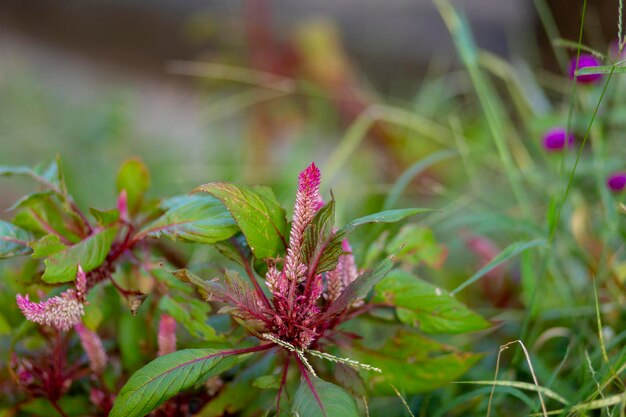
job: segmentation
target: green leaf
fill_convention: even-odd
[[[201,191],[209,193],[220,200],[227,208],[245,236],[249,246],[255,257],[260,259],[277,256],[285,251],[287,246],[286,234],[288,229],[284,211],[277,201],[272,191],[266,187],[255,187],[239,186],[227,183],[215,183],[203,184],[194,190],[194,192]]]
[[[357,227],[365,224],[374,223],[394,223],[414,215],[426,212],[433,211],[432,209],[424,208],[408,208],[406,209],[396,209],[383,211],[359,218],[352,221],[342,228],[338,233],[349,233]]]
[[[110,228],[91,235],[82,241],[64,250],[53,255],[45,260],[46,268],[41,280],[50,283],[68,282],[75,279],[77,271],[77,266],[80,264],[85,272],[89,272],[102,264],[108,254],[117,232],[117,228]]]
[[[399,260],[411,262],[416,265],[423,262],[432,268],[440,268],[445,261],[447,254],[447,249],[436,241],[433,231],[420,225],[411,224],[403,227],[393,238],[388,244],[386,248],[388,253],[396,253]]]
[[[341,242],[339,240],[337,247],[328,248],[329,242],[332,242],[335,211],[335,203],[333,198],[331,201],[322,207],[316,214],[310,224],[306,227],[304,235],[301,257],[303,262],[309,266],[309,275],[315,275],[332,270],[336,267],[339,258],[342,253]]]
[[[444,384],[457,379],[465,373],[482,355],[456,351],[445,345],[415,333],[401,329],[381,347],[376,350],[362,344],[358,344],[353,348],[346,350],[345,356],[382,369],[382,374],[365,373],[368,385],[375,395],[394,395],[391,384],[395,385],[401,392],[410,395],[432,390]]]
[[[54,194],[52,190],[46,190],[44,191],[33,192],[26,195],[17,200],[12,206],[7,209],[7,211],[12,211],[16,210],[20,208],[29,207],[40,202],[41,201]]]
[[[159,218],[145,227],[138,235],[138,238],[148,236],[157,237],[164,236],[174,240],[211,244],[227,239],[237,232],[238,228],[228,212],[220,201],[213,197],[195,195],[197,196],[179,196],[165,200],[162,204],[165,213]]]
[[[264,375],[253,380],[252,386],[262,389],[278,389],[280,386],[280,378],[276,375]]]
[[[53,234],[49,234],[38,240],[31,243],[30,245],[33,250],[32,257],[36,259],[49,257],[66,249],[68,247],[64,244],[63,244],[58,236]]]
[[[58,204],[51,198],[46,198],[33,203],[27,210],[22,210],[17,213],[13,220],[14,224],[27,230],[32,232],[44,234],[50,233],[50,229],[53,229],[68,240],[75,243],[80,241],[83,238],[77,233],[75,225],[68,224],[67,214],[62,211]]]
[[[292,407],[292,413],[297,416],[306,417],[359,417],[361,416],[355,399],[347,392],[338,386],[315,377],[310,376],[311,382],[322,404],[323,410],[321,407],[307,383],[302,381],[299,388],[296,393]]]
[[[159,309],[165,312],[174,318],[179,323],[183,325],[191,335],[206,341],[212,341],[223,340],[210,325],[206,323],[210,309],[208,303],[200,301],[201,305],[193,302],[198,300],[187,300],[188,304],[184,306],[166,294],[159,302]]]
[[[21,255],[28,254],[31,250],[28,244],[34,237],[27,231],[11,223],[1,220],[0,221],[0,259]]]
[[[131,214],[137,213],[141,207],[144,195],[148,189],[150,184],[150,177],[148,169],[142,161],[137,158],[133,158],[124,162],[118,173],[116,182],[118,193],[125,189],[127,194],[128,209]]]
[[[397,270],[393,270],[376,286],[373,302],[390,304],[396,306],[397,314],[400,321],[418,328],[422,331],[428,333],[461,333],[480,330],[487,328],[491,325],[484,318],[470,310],[446,291],[431,284],[417,278],[408,272]]]
[[[236,355],[222,356],[220,350],[214,349],[185,349],[157,358],[133,374],[116,398],[110,417],[142,417],[162,404],[167,400],[182,391],[193,387],[195,383],[208,377],[220,374],[245,359],[243,355]]]
[[[113,209],[104,211],[93,208],[89,208],[89,211],[96,220],[98,224],[103,227],[109,226],[115,223],[119,220],[120,214],[117,209]]]
[[[42,165],[32,168],[25,166],[0,166],[0,176],[15,176],[13,175],[27,176],[45,187],[61,194],[60,181],[62,178],[57,159],[46,166]]]
[[[375,285],[383,279],[389,271],[393,268],[395,257],[392,255],[382,261],[374,268],[360,275],[344,289],[337,299],[332,303],[327,311],[326,316],[331,317],[339,313],[356,301],[365,297],[373,289]]]
[[[521,241],[511,244],[499,253],[486,265],[451,292],[451,294],[455,294],[477,281],[493,269],[512,258],[525,251],[531,248],[539,246],[545,246],[547,240],[543,239],[537,239],[530,241]]]

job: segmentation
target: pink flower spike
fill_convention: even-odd
[[[28,295],[23,296],[18,294],[16,297],[17,304],[27,320],[43,325],[52,326],[63,331],[67,331],[80,321],[84,313],[84,306],[77,298],[75,289],[70,289],[60,295],[38,303],[31,302]]]
[[[160,318],[158,333],[158,355],[163,356],[167,354],[172,353],[176,351],[176,346],[177,342],[176,335],[176,329],[177,325],[174,318],[166,314],[162,314]]]
[[[86,295],[87,279],[86,274],[82,269],[81,265],[78,265],[75,286],[76,284],[76,291],[77,297],[80,301],[84,301]]]
[[[75,329],[78,334],[82,346],[86,353],[90,363],[90,366],[93,372],[98,375],[102,374],[106,366],[107,360],[107,356],[99,336],[94,332],[90,330],[81,323],[75,324]]]
[[[59,295],[37,303],[30,301],[28,294],[24,296],[18,294],[16,297],[17,304],[27,320],[43,325],[52,326],[60,330],[67,331],[75,325],[80,322],[84,313],[84,305],[87,281],[85,273],[80,265],[78,264],[76,280],[76,289],[69,289]]]
[[[288,279],[294,281],[300,281],[304,276],[306,272],[305,266],[300,263],[300,254],[302,246],[305,228],[311,221],[323,204],[319,190],[321,179],[321,173],[313,162],[306,169],[299,174],[298,186],[290,235],[289,246],[285,260],[285,266],[284,270]]]
[[[119,194],[117,202],[117,208],[120,214],[120,219],[125,222],[129,222],[129,217],[128,202],[127,193],[125,189],[122,189]]]

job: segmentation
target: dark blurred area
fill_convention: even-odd
[[[290,173],[336,144],[349,125],[381,95],[411,102],[425,77],[439,75],[458,67],[456,53],[441,17],[431,0],[317,0],[251,0],[245,1],[155,0],[1,0],[0,5],[0,117],[1,164],[32,164],[48,160],[58,153],[71,161],[68,169],[83,173],[75,181],[78,188],[102,179],[103,171],[113,178],[115,168],[129,155],[141,155],[150,166],[160,166],[154,182],[181,192],[212,176],[264,182],[278,177],[273,166],[287,161],[279,158],[298,148],[303,161],[293,160],[287,169]],[[466,0],[454,2],[467,17],[479,45],[495,54],[554,72],[560,71],[537,10],[531,0]],[[273,96],[257,98],[268,91],[244,91],[239,97],[229,96],[233,85],[184,76],[170,69],[172,60],[203,61],[231,66],[280,75],[293,80],[312,80],[336,101],[332,115],[314,100],[305,103],[306,117],[298,113],[293,101],[277,103]],[[617,1],[599,0],[588,3],[584,43],[604,51],[616,32]],[[562,38],[578,39],[582,2],[547,1]],[[372,151],[380,181],[400,172],[403,155],[377,155],[396,137],[375,125],[371,132],[380,148]],[[333,123],[339,118],[335,131],[319,129]],[[243,116],[249,108],[256,109],[252,119]],[[316,147],[310,137],[330,145]],[[272,109],[257,105],[272,100]],[[279,148],[269,146],[267,140],[277,141]]]
[[[113,64],[122,68],[156,76],[162,75],[167,60],[197,58],[200,53],[209,54],[220,48],[244,47],[255,39],[245,38],[246,27],[265,25],[266,34],[282,42],[288,41],[294,28],[307,19],[322,16],[330,19],[337,24],[348,51],[357,62],[383,86],[398,76],[423,73],[433,56],[450,55],[452,46],[436,9],[430,0],[394,0],[382,2],[374,0],[328,1],[283,0],[213,1],[191,0],[167,1],[85,0],[81,1],[3,0],[0,4],[0,37],[17,36],[52,49],[59,49],[85,56],[97,63]],[[522,52],[528,46],[512,44],[512,39],[538,40],[541,52],[550,49],[530,0],[473,0],[455,2],[463,8],[476,32],[478,42],[482,47],[503,55]],[[604,34],[605,40],[613,37],[617,23],[617,1],[600,0],[589,3],[586,25],[601,30],[588,32]],[[568,0],[554,0],[547,2],[553,15],[558,17],[557,25],[563,39],[577,39],[582,3]],[[603,39],[586,39],[591,44],[601,43]],[[247,35],[264,36],[253,29]]]

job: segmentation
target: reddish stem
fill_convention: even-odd
[[[250,266],[249,261],[245,257],[241,249],[237,244],[233,242],[233,245],[237,251],[238,254],[242,260],[245,270],[258,295],[261,298],[268,309],[272,309],[269,301],[265,294],[258,283]]]
[[[284,366],[281,380],[277,395],[276,414],[278,417],[280,414],[280,401],[281,395],[283,390],[286,385],[286,382],[291,353],[289,352],[287,355]]]
[[[72,242],[70,241],[57,231],[48,223],[32,209],[29,209],[31,213],[40,224],[46,232],[56,235],[61,241],[62,242],[67,245],[72,245]]]
[[[296,362],[298,363],[299,367],[304,378],[316,401],[320,407],[321,411],[322,411],[324,416],[327,417],[326,411],[323,406],[321,399],[314,386],[308,374],[308,371],[304,365],[299,357],[295,355]]]

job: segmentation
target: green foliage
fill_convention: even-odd
[[[118,173],[116,182],[118,193],[125,189],[127,196],[127,201],[128,209],[131,214],[136,214],[141,208],[144,196],[150,185],[150,176],[147,168],[141,160],[137,159],[129,159],[123,164]]]
[[[28,254],[30,251],[28,244],[32,239],[32,235],[25,230],[11,223],[0,220],[0,258],[7,258],[20,255]]]
[[[152,237],[164,236],[173,240],[180,240],[186,242],[191,242],[211,244],[227,239],[237,232],[237,227],[229,214],[218,200],[209,196],[194,196],[184,196],[174,197],[166,200],[161,204],[164,214],[153,222],[145,226],[139,233],[139,237],[147,236]]]
[[[148,364],[134,374],[123,387],[116,398],[114,406],[110,414],[111,417],[121,416],[128,417],[142,417],[181,391],[192,387],[199,381],[228,370],[246,357],[239,356],[224,356],[222,351],[215,349],[185,349],[158,358]]]
[[[259,259],[271,257],[286,251],[287,222],[285,218],[285,211],[280,206],[271,190],[265,187],[251,187],[241,186],[225,183],[211,183],[198,186],[195,190],[209,193],[221,201],[226,207],[245,236],[252,252]]]
[[[482,330],[490,326],[486,320],[466,307],[447,291],[421,280],[410,273],[399,270],[393,270],[376,287],[373,302],[383,303],[395,306],[398,319],[402,322],[417,328],[426,333],[461,333]]]
[[[304,381],[301,382],[295,396],[291,411],[295,415],[311,417],[328,417],[333,416],[356,417],[361,416],[355,400],[350,394],[338,386],[315,377],[310,377],[315,394],[313,392],[311,387]],[[318,397],[322,404],[320,405],[318,401]]]
[[[61,251],[54,253],[45,260],[46,268],[42,278],[45,282],[54,283],[58,283],[71,281],[75,279],[78,265],[81,265],[84,271],[88,272],[96,268],[101,265],[107,256],[117,232],[117,228],[113,227],[94,234],[88,237],[84,240]],[[46,246],[46,251],[59,249],[58,242]]]
[[[410,331],[400,329],[381,347],[372,348],[367,346],[365,342],[347,351],[350,356],[364,363],[380,368],[383,373],[368,375],[367,384],[374,393],[391,396],[394,392],[390,384],[396,386],[408,395],[427,391],[459,378],[482,356],[476,354],[457,351],[440,343]]]

